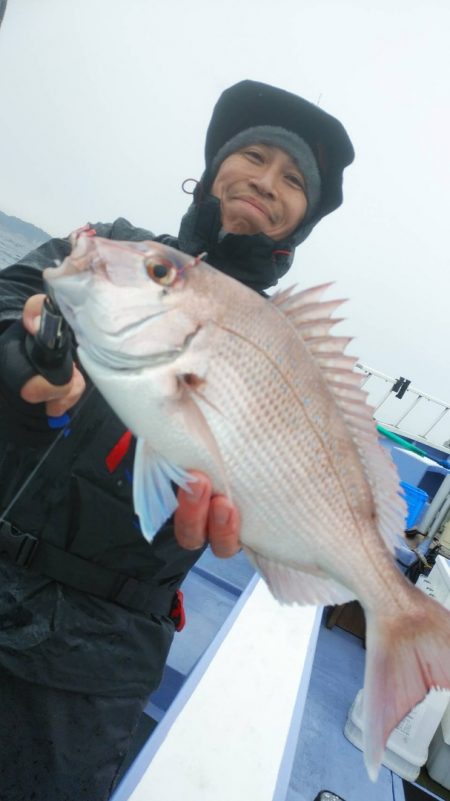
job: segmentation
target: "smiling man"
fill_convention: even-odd
[[[239,548],[239,512],[226,496],[212,495],[209,477],[199,474],[190,494],[179,491],[177,514],[163,525],[151,544],[143,538],[133,514],[131,475],[135,442],[120,420],[76,365],[70,383],[55,387],[33,368],[26,356],[25,333],[34,334],[43,302],[42,270],[69,255],[69,239],[53,239],[0,273],[0,511],[0,680],[3,690],[0,712],[0,771],[4,801],[105,801],[110,797],[148,697],[157,688],[172,639],[183,618],[178,588],[207,543],[220,558],[233,555]],[[123,218],[95,225],[90,234],[117,240],[157,240],[195,256],[206,251],[208,263],[259,292],[275,285],[292,264],[295,248],[307,237],[317,222],[341,204],[343,169],[353,160],[353,148],[343,126],[320,108],[289,92],[255,81],[243,81],[227,89],[218,100],[206,135],[205,168],[177,237],[137,228]],[[47,417],[71,414],[70,436],[61,437],[49,426]]]
[[[276,241],[281,240],[293,232],[303,219],[308,207],[307,191],[305,177],[293,158],[280,148],[259,143],[248,145],[229,156],[222,162],[212,187],[212,194],[220,200],[221,215],[224,232],[252,235],[262,233]]]
[[[334,210],[342,203],[343,170],[354,158],[353,146],[342,124],[322,109],[297,95],[267,84],[245,80],[224,91],[217,102],[208,128],[205,147],[206,168],[194,192],[193,203],[183,218],[177,240],[168,237],[167,244],[177,243],[179,249],[192,253],[207,251],[210,263],[258,291],[274,286],[292,264],[296,247],[305,240],[320,219]]]

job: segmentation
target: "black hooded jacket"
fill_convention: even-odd
[[[68,240],[53,239],[0,273],[0,403],[0,519],[18,491],[22,491],[6,516],[16,531],[28,533],[91,563],[150,584],[169,600],[200,554],[179,548],[174,537],[172,521],[168,521],[150,545],[142,537],[133,511],[131,482],[134,442],[120,458],[108,459],[125,433],[125,428],[89,381],[86,392],[71,413],[70,433],[64,436],[49,428],[43,405],[34,406],[14,398],[4,384],[6,366],[2,357],[2,339],[8,336],[11,322],[20,319],[25,301],[32,295],[43,291],[42,270],[56,259],[63,259],[71,249]],[[90,693],[120,696],[146,695],[158,685],[175,626],[168,613],[154,612],[151,600],[146,611],[137,611],[81,591],[12,562],[7,555],[0,556],[0,664],[22,678],[60,688]],[[122,218],[111,224],[96,224],[97,235],[118,240],[140,241],[154,238],[152,232],[134,227]],[[54,447],[25,488],[24,484],[52,443]],[[170,237],[171,246],[177,241]]]
[[[7,379],[11,364],[4,344],[9,336],[24,335],[20,321],[24,303],[30,296],[43,291],[42,269],[67,256],[70,251],[69,239],[52,239],[0,273],[0,521],[4,514],[14,533],[25,532],[52,547],[84,560],[80,565],[83,575],[91,564],[119,575],[119,583],[130,576],[153,590],[144,612],[121,604],[122,594],[112,602],[94,593],[91,580],[85,592],[67,583],[51,579],[34,564],[26,568],[0,553],[0,664],[22,678],[62,689],[114,696],[147,696],[158,685],[174,632],[168,602],[200,554],[179,548],[169,519],[149,545],[142,535],[132,508],[132,475],[134,442],[121,453],[126,428],[87,378],[87,390],[71,412],[71,424],[63,433],[49,429],[43,404],[31,405],[12,392]],[[183,220],[178,239],[167,234],[157,237],[119,217],[113,224],[94,224],[98,236],[125,241],[155,240],[196,255],[207,249],[210,263],[260,292],[277,281],[276,244],[262,235],[247,237],[229,235],[217,243],[220,219],[217,199],[206,198],[199,211],[193,206]],[[118,448],[121,455],[110,463]]]

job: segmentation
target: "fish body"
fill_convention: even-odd
[[[405,505],[399,494],[398,478],[392,461],[379,445],[372,414],[353,368],[356,359],[343,353],[348,339],[331,336],[332,313],[340,302],[321,301],[327,285],[296,294],[288,291],[268,300],[201,261],[157,243],[120,243],[81,235],[62,266],[44,275],[76,336],[81,363],[111,406],[138,438],[134,476],[134,499],[144,535],[150,540],[177,504],[170,482],[189,487],[188,470],[201,469],[210,476],[215,492],[227,493],[241,512],[241,543],[277,599],[284,603],[334,604],[357,598],[366,612],[367,648],[364,712],[364,752],[369,775],[375,779],[388,736],[398,722],[424,697],[430,687],[450,688],[450,614],[406,581],[395,565],[391,551],[404,526]]]

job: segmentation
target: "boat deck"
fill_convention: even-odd
[[[404,781],[383,766],[375,785],[368,778],[360,751],[345,738],[343,732],[349,708],[363,682],[365,654],[363,639],[336,626],[330,629],[325,626],[326,609],[313,648],[311,676],[306,697],[297,713],[301,720],[300,730],[295,731],[295,719],[293,725],[294,741],[289,759],[285,760],[281,768],[286,774],[277,785],[285,789],[274,794],[275,801],[313,801],[320,790],[330,789],[347,801],[429,801],[434,798],[450,801],[450,793],[429,779],[424,770],[416,786]],[[233,609],[255,581],[254,571],[242,553],[230,560],[218,560],[207,550],[184,583],[188,623],[185,630],[176,636],[160,689],[150,700],[123,773],[123,780],[114,797],[114,801],[125,801],[141,797],[134,792],[138,782],[136,775],[145,773],[142,758],[144,751],[151,752],[158,726],[176,702],[183,688],[187,691],[190,678],[208,649],[224,636],[223,630],[233,626]],[[218,715],[223,700],[218,698]],[[271,728],[271,719],[267,715],[267,727]],[[250,801],[245,796],[234,801]],[[132,763],[144,745],[141,756]],[[281,674],[278,680],[281,686],[284,678]],[[189,746],[178,743],[182,750]],[[239,681],[239,676],[234,675],[232,680]],[[423,784],[428,784],[429,792],[424,789]],[[218,719],[213,726],[221,726]],[[247,715],[244,707],[241,715]]]

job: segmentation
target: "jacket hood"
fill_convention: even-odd
[[[296,247],[307,238],[318,221],[341,205],[343,197],[342,188],[344,168],[354,160],[353,146],[342,124],[335,118],[317,106],[294,94],[270,85],[250,80],[244,80],[226,89],[218,99],[208,127],[205,146],[205,170],[193,193],[193,202],[182,220],[178,240],[179,247],[194,256],[206,250],[210,264],[260,292],[277,284],[278,280],[288,271],[293,261]],[[286,241],[275,241],[263,234],[248,236],[221,232],[220,202],[209,193],[220,162],[220,152],[227,153],[227,143],[249,129],[260,126],[278,127],[294,134],[308,144],[316,162],[320,176],[320,198],[312,211]]]
[[[346,131],[339,121],[319,107],[294,94],[270,85],[250,80],[244,80],[230,87],[223,92],[216,103],[207,131],[205,146],[205,170],[197,190],[205,195],[209,192],[215,176],[212,167],[216,169],[215,158],[228,141],[243,131],[258,126],[277,126],[295,134],[308,144],[317,163],[321,182],[321,197],[312,217],[308,221],[308,225],[317,223],[320,219],[340,206],[343,198],[342,188],[344,168],[354,160],[354,149]],[[304,240],[304,235],[296,244]]]

